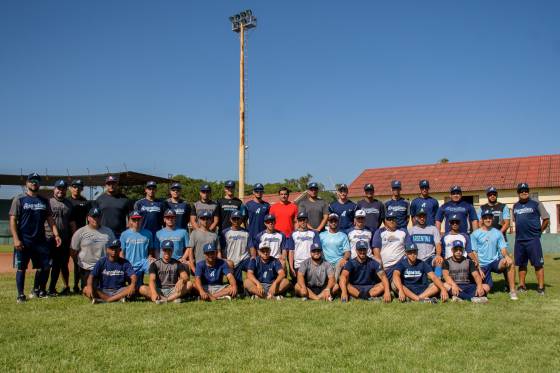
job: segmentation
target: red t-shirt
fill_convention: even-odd
[[[275,215],[276,221],[275,228],[286,236],[286,238],[290,237],[294,229],[294,220],[297,214],[298,210],[296,203],[289,202],[287,205],[281,202],[278,202],[271,206],[269,213]]]

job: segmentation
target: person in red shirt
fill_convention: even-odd
[[[278,193],[281,200],[270,207],[270,213],[276,217],[276,221],[275,228],[281,232],[287,237],[290,237],[294,229],[294,224],[298,209],[297,205],[294,203],[289,201],[289,196],[290,190],[286,187],[280,188]]]

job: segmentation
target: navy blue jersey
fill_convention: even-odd
[[[381,266],[378,261],[367,256],[364,262],[359,262],[357,258],[349,260],[345,265],[343,269],[349,271],[349,283],[353,285],[373,285],[380,282],[380,280],[377,273],[383,270]]]
[[[516,240],[530,240],[541,237],[541,219],[548,219],[549,215],[542,204],[543,203],[530,199],[525,202],[518,201],[513,207],[513,212],[515,223]]]
[[[390,212],[392,211],[396,215],[397,227],[401,229],[406,229],[408,224],[409,208],[409,202],[402,197],[396,200],[391,199],[385,202],[386,213]]]
[[[414,264],[410,264],[410,263],[407,257],[402,258],[394,268],[400,272],[400,278],[404,286],[428,285],[428,279],[427,274],[433,271],[430,265],[423,261],[418,259],[416,261]]]
[[[215,262],[214,266],[208,266],[205,260],[200,261],[196,264],[195,271],[195,276],[200,278],[202,284],[213,285],[219,285],[223,284],[223,277],[230,273],[230,269],[225,261],[217,258]]]
[[[365,211],[366,215],[365,220],[365,226],[374,233],[381,225],[385,217],[385,205],[379,200],[375,199],[371,202],[365,199],[363,199],[357,203],[357,208],[361,210]]]
[[[141,229],[145,229],[151,232],[153,236],[162,228],[163,224],[164,202],[160,200],[149,201],[146,197],[137,201],[134,205],[134,210],[139,211],[143,218],[142,221]]]
[[[175,212],[176,216],[176,228],[187,229],[187,226],[190,220],[191,212],[191,207],[189,203],[183,200],[180,200],[176,203],[170,199],[166,199],[163,210],[171,209]]]
[[[48,217],[53,215],[48,200],[40,196],[30,196],[26,194],[22,194],[17,196],[13,199],[9,214],[15,217],[17,222],[17,230],[19,238],[26,245],[34,243],[46,242],[45,229],[45,223]]]
[[[114,261],[110,261],[108,257],[102,257],[95,265],[91,273],[94,278],[94,283],[97,283],[97,287],[101,289],[106,289],[117,290],[123,287],[125,287],[131,276],[135,274],[135,272],[131,264],[128,260],[119,257]]]
[[[357,204],[349,200],[341,204],[337,199],[329,205],[329,213],[336,213],[339,217],[339,224],[338,226],[339,230],[346,230],[353,226],[355,212],[357,209]]]
[[[269,258],[268,262],[264,262],[258,255],[257,258],[251,259],[248,266],[247,270],[252,272],[259,282],[269,284],[273,282],[277,277],[279,272],[282,268],[282,264],[276,258],[270,257]]]
[[[465,201],[462,200],[458,202],[449,201],[443,204],[438,210],[436,217],[436,221],[442,222],[445,218],[445,232],[449,232],[450,229],[449,224],[449,218],[454,215],[456,215],[460,221],[460,226],[459,231],[463,233],[467,233],[469,228],[468,221],[472,222],[479,219],[473,205]]]
[[[426,225],[435,225],[436,215],[439,208],[439,204],[437,200],[430,196],[426,197],[428,198],[418,197],[413,200],[410,205],[410,216],[414,217],[418,211],[423,210],[426,212]]]
[[[247,216],[248,220],[248,230],[252,238],[256,236],[265,229],[264,221],[264,217],[269,213],[270,208],[270,204],[264,201],[260,203],[254,200],[251,200],[246,203]]]

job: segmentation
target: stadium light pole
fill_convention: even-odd
[[[246,149],[245,142],[245,104],[244,81],[244,62],[245,30],[257,27],[256,26],[257,20],[253,15],[251,10],[246,10],[228,18],[232,24],[232,31],[240,34],[240,111],[239,115],[240,123],[239,164],[239,186],[238,191],[240,199],[243,199],[244,195],[245,179],[245,153]]]

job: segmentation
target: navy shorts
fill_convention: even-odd
[[[243,280],[243,272],[246,272],[250,261],[250,258],[246,258],[237,264],[234,268],[233,273],[235,278],[237,282],[242,282]]]
[[[389,282],[390,283],[391,283],[395,266],[391,267],[389,267],[384,269]]]
[[[370,294],[369,293],[371,289],[372,289],[374,285],[351,285],[354,287],[359,290],[359,298],[362,299],[366,299],[370,298]]]
[[[515,261],[516,266],[526,267],[530,259],[532,267],[544,267],[544,261],[541,243],[539,237],[531,240],[515,241],[514,255]]]
[[[309,286],[307,287],[308,291],[312,292],[316,295],[318,295],[322,293],[327,287],[327,285],[325,285],[321,287],[319,286]]]
[[[476,284],[458,284],[458,286],[461,290],[458,297],[461,299],[466,300],[472,300],[470,299],[476,296]],[[449,296],[452,296],[452,293],[450,289],[449,292]]]
[[[137,277],[136,285],[136,289],[137,289],[141,286],[144,285],[144,275],[145,273],[143,269],[139,269],[141,270],[136,270],[135,273]]]
[[[430,285],[408,285],[410,286],[405,285],[407,289],[414,293],[414,294],[419,295],[423,293],[429,286]]]
[[[499,264],[501,260],[502,259],[497,259],[492,262],[486,266],[481,266],[481,270],[482,270],[485,276],[483,283],[489,285],[491,289],[493,286],[492,273],[500,273],[504,272],[499,270]]]
[[[14,268],[18,270],[26,270],[28,266],[31,260],[33,270],[34,269],[45,269],[49,268],[51,263],[49,246],[47,242],[40,243],[28,244],[24,243],[24,248],[21,250],[16,250],[14,247],[13,264]]]

